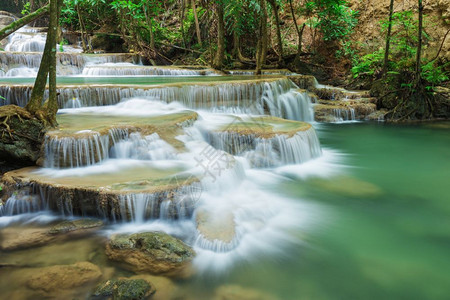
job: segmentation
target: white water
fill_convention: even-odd
[[[175,169],[179,170],[173,178],[196,178],[199,182],[176,189],[170,199],[167,193],[123,193],[119,198],[118,213],[100,210],[97,215],[117,221],[107,233],[161,230],[179,237],[194,247],[197,254],[194,264],[200,272],[225,271],[236,264],[247,263],[269,255],[284,253],[286,247],[299,245],[302,241],[293,233],[299,229],[306,231],[321,216],[317,208],[301,201],[281,195],[278,185],[292,176],[325,176],[332,171],[333,155],[322,154],[314,129],[298,133],[291,137],[279,136],[267,139],[226,134],[211,134],[208,139],[204,132],[231,122],[235,119],[267,114],[297,120],[313,121],[310,99],[307,94],[296,92],[295,87],[289,80],[262,82],[185,85],[181,87],[164,87],[152,89],[106,87],[60,88],[62,113],[120,116],[152,116],[192,109],[199,110],[200,120],[181,130],[178,138],[184,145],[184,150],[178,151],[155,134],[144,136],[138,133],[114,132],[105,135],[92,131],[83,131],[70,137],[60,137],[49,139],[46,144],[46,167],[36,171],[39,175],[57,179],[68,177],[104,176],[113,173],[120,174],[138,167],[159,170]],[[19,214],[27,216],[34,212],[48,210],[53,190],[36,186],[12,196],[0,209],[0,225],[9,216]],[[231,242],[209,237],[197,228],[196,217],[199,210],[213,216],[226,215],[232,218],[231,228],[224,228],[234,233]],[[64,65],[73,67],[78,72],[95,73],[103,67],[93,65],[106,62],[93,61],[81,55],[71,55]],[[1,92],[10,103],[25,104],[29,96],[30,87],[12,89],[4,88]],[[72,216],[74,208],[69,201],[60,201],[58,208],[59,215]],[[29,58],[21,57],[28,68],[35,68],[41,56],[36,55]],[[60,61],[66,59],[60,54]],[[12,222],[10,217],[4,223]],[[23,44],[17,36],[18,44]]]

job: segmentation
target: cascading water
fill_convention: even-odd
[[[352,108],[343,108],[341,109],[333,109],[333,113],[336,120],[336,122],[351,121],[355,121],[356,119],[355,114],[355,110]]]
[[[202,84],[160,87],[161,86],[103,86],[99,85],[79,86],[75,85],[61,86],[58,90],[59,95],[58,99],[60,107],[66,108],[111,105],[115,105],[123,99],[137,97],[148,97],[166,102],[179,102],[189,108],[196,109],[206,109],[214,112],[237,113],[263,114],[295,120],[306,121],[313,121],[312,99],[308,92],[298,92],[288,79],[272,79],[267,82],[263,80],[250,80],[237,83],[226,83]],[[22,85],[13,86],[7,85],[0,85],[0,94],[5,95],[6,104],[15,104],[24,107],[31,95],[31,87]],[[72,103],[76,98],[76,104]]]
[[[0,208],[0,216],[23,214],[44,210],[52,210],[63,216],[85,215],[109,219],[114,225],[112,231],[162,230],[176,233],[196,249],[197,257],[194,262],[198,270],[206,272],[212,270],[222,271],[239,262],[248,261],[248,256],[270,254],[280,251],[297,239],[289,234],[292,229],[303,228],[310,222],[311,208],[269,190],[279,183],[278,169],[287,166],[299,166],[321,156],[321,149],[314,129],[299,122],[270,119],[272,131],[253,134],[245,131],[267,126],[261,115],[304,121],[313,121],[310,96],[284,77],[241,78],[228,82],[219,75],[215,82],[182,82],[178,84],[132,85],[132,80],[120,85],[68,84],[58,86],[61,119],[72,116],[75,130],[49,132],[44,147],[44,168],[23,171],[26,175],[15,178],[32,178],[31,184],[9,198]],[[112,76],[218,75],[208,69],[196,70],[148,67],[130,63],[131,55],[88,55],[64,52],[58,54],[59,72],[89,76]],[[2,76],[33,76],[41,58],[39,53],[32,54],[0,52],[0,63],[6,71]],[[5,103],[25,106],[30,96],[32,86],[16,81],[17,85],[0,84],[0,94],[6,99]],[[233,125],[236,118],[251,126],[241,131],[219,130]],[[182,117],[190,110],[198,110],[193,118]],[[21,32],[12,39],[19,41]],[[9,191],[15,187],[11,185],[4,188]]]

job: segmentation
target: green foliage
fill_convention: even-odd
[[[417,33],[418,29],[418,22],[413,11],[402,11],[393,14],[392,25],[392,31],[390,43],[390,48],[388,68],[389,73],[393,73],[398,74],[404,72],[408,73],[413,73],[415,68],[418,39]],[[385,48],[383,47],[376,51],[365,55],[355,60],[352,68],[353,78],[363,75],[375,75],[381,72],[384,59]],[[449,74],[444,69],[449,65],[437,65],[436,61],[426,62],[423,61],[421,77],[431,86],[449,80]],[[389,24],[387,19],[380,21],[381,29],[381,33],[385,36]],[[424,29],[423,34],[423,47],[426,49],[430,37]],[[410,84],[406,83],[402,87],[410,88]],[[426,23],[434,26],[426,17]]]
[[[63,47],[64,45],[68,45],[68,41],[67,40],[63,38],[60,42],[59,45],[59,50],[60,52],[64,52],[64,48]]]
[[[354,78],[358,77],[362,74],[373,75],[381,70],[383,63],[384,53],[384,49],[380,47],[380,49],[372,53],[363,56],[355,61],[351,70]]]
[[[306,2],[302,10],[303,15],[310,17],[310,26],[318,28],[323,35],[323,40],[328,41],[333,41],[342,40],[350,34],[357,23],[357,12],[350,9],[346,0],[311,0]]]
[[[31,11],[31,6],[30,2],[26,2],[23,7],[22,12],[21,10],[21,14],[25,16],[26,15],[30,13]]]
[[[449,72],[444,69],[449,66],[449,63],[442,65],[437,65],[435,61],[432,61],[422,65],[422,76],[425,80],[433,85],[436,85],[442,82],[448,81],[449,79]]]

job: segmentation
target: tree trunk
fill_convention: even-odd
[[[181,24],[181,30],[183,42],[183,45],[186,49],[187,45],[185,34],[184,27],[185,7],[185,0],[181,0],[180,14]]]
[[[423,5],[422,0],[418,0],[418,6],[419,4],[418,10],[419,14],[418,21],[419,21],[418,26],[418,42],[416,60],[416,71],[415,69],[416,75],[416,82],[418,83],[420,82],[421,74],[421,62],[422,42],[423,21]]]
[[[225,50],[225,34],[224,13],[224,9],[223,4],[217,2],[216,7],[216,12],[218,20],[218,31],[217,50],[213,64],[213,67],[219,70],[221,70],[223,66]]]
[[[44,52],[38,73],[32,92],[31,98],[26,107],[29,112],[36,115],[40,119],[48,123],[53,126],[56,125],[56,113],[58,109],[56,87],[56,47],[57,31],[59,15],[62,0],[50,0],[50,20]],[[49,98],[43,106],[42,103],[47,79],[47,75],[49,75]]]
[[[390,43],[391,34],[392,26],[393,8],[394,4],[394,0],[390,0],[389,13],[388,32],[387,30],[386,43],[385,49],[384,62],[382,72],[382,76],[385,76],[387,72],[388,66],[389,57]]]
[[[28,24],[42,16],[47,13],[48,13],[50,6],[48,3],[47,5],[24,17],[12,23],[0,30],[0,40],[1,40],[7,37],[22,27]]]
[[[195,0],[191,0],[193,12],[194,14],[195,25],[197,38],[198,42],[201,47],[202,44],[201,35],[199,23],[196,7]]]
[[[278,61],[280,65],[283,59],[283,46],[281,34],[280,23],[279,13],[277,4],[275,0],[267,0],[273,8],[276,25],[277,35],[277,39],[279,55],[279,59]]]
[[[268,40],[267,31],[267,12],[265,4],[265,0],[260,0],[261,13],[260,17],[260,21],[259,32],[260,34],[257,46],[256,61],[256,67],[255,74],[260,76],[262,67],[264,64],[266,59],[267,51]]]
[[[305,22],[303,25],[301,30],[299,29],[296,18],[292,2],[292,0],[289,0],[290,7],[291,13],[296,30],[298,37],[298,41],[297,54],[296,58],[299,58],[302,51],[302,38],[304,29],[306,25]]]
[[[76,8],[79,20],[81,33],[81,40],[82,44],[83,52],[86,52],[87,50],[87,43],[86,45],[87,39],[87,35],[86,30],[84,24],[84,22],[81,15],[80,9],[78,4],[77,3]],[[85,34],[86,32],[86,36]]]

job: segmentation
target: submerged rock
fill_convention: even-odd
[[[379,196],[383,193],[381,189],[377,186],[371,183],[360,180],[352,177],[346,176],[342,176],[331,179],[320,179],[318,178],[309,180],[309,184],[318,188],[334,194],[337,194],[350,197],[375,197]]]
[[[125,268],[135,272],[148,272],[154,274],[159,274],[172,277],[188,277],[193,273],[190,264],[195,255],[194,250],[178,239],[161,232],[143,232],[145,233],[127,234],[121,234],[113,235],[106,247],[106,254],[112,260],[121,262]]]
[[[238,285],[225,285],[218,288],[215,293],[213,300],[277,300],[278,298],[273,295],[267,293],[259,290],[249,288],[245,288]]]
[[[89,262],[78,262],[71,265],[58,265],[36,269],[36,273],[30,276],[30,277],[27,281],[27,286],[31,289],[38,290],[47,294],[55,294],[62,290],[66,290],[78,287],[90,282],[93,282],[99,279],[103,275],[99,267]]]
[[[238,237],[236,231],[236,225],[232,211],[221,211],[220,214],[215,214],[203,209],[197,212],[196,219],[197,230],[199,233],[199,237],[197,238],[196,245],[206,249],[213,250],[219,252],[225,252],[236,248]]]
[[[103,299],[126,300],[138,300],[145,299],[149,296],[155,293],[154,287],[147,281],[143,279],[118,279],[116,280],[109,280],[105,282],[98,285],[93,294],[93,298],[95,299],[99,298]]]
[[[0,234],[0,249],[3,250],[9,251],[28,248],[42,246],[52,241],[56,238],[48,234],[48,228],[34,228],[12,227],[1,229]]]
[[[53,226],[48,232],[50,234],[58,234],[72,232],[77,231],[77,232],[81,231],[85,231],[93,228],[100,227],[104,225],[104,222],[100,220],[94,219],[81,219],[77,220],[69,221],[64,221]]]
[[[127,278],[131,280],[142,279],[148,282],[156,291],[151,297],[152,300],[163,300],[174,299],[174,296],[178,290],[178,288],[172,280],[166,277],[160,276],[154,276],[145,274],[137,275]]]

